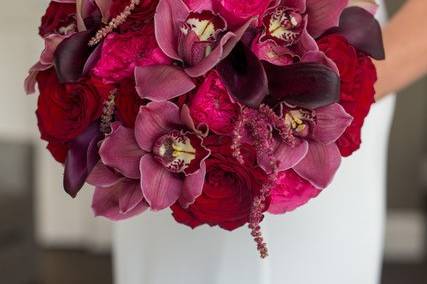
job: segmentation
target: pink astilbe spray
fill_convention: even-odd
[[[295,143],[295,138],[293,137],[291,129],[286,124],[284,120],[269,107],[265,105],[261,105],[258,109],[255,109],[243,106],[239,118],[235,125],[232,148],[234,157],[243,164],[243,159],[240,153],[240,148],[241,144],[250,140],[254,145],[258,154],[265,155],[270,157],[273,153],[275,141],[274,142],[273,132],[277,131],[278,135],[283,142],[292,145]]]
[[[239,119],[236,123],[234,132],[232,148],[234,157],[243,165],[244,161],[240,149],[242,143],[249,141],[255,146],[257,153],[269,157],[273,156],[275,141],[274,133],[277,133],[281,141],[290,145],[295,145],[295,139],[290,128],[286,124],[284,120],[269,107],[265,105],[262,105],[257,109],[242,107]],[[249,226],[252,235],[257,245],[261,258],[266,258],[268,254],[267,246],[262,235],[260,224],[263,218],[263,213],[266,206],[266,202],[272,188],[276,181],[277,175],[277,170],[271,158],[273,171],[269,176],[269,180],[263,186],[259,195],[254,198],[249,220]]]

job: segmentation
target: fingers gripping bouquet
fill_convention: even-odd
[[[281,214],[294,210],[316,196],[331,183],[343,157],[349,156],[359,148],[361,127],[373,101],[376,71],[370,58],[384,59],[380,27],[372,15],[377,7],[369,1],[357,1],[351,5],[345,0],[57,0],[51,2],[42,20],[40,34],[46,44],[39,60],[31,69],[25,83],[26,91],[33,94],[37,83],[40,93],[36,115],[42,138],[55,159],[64,165],[64,189],[70,195],[75,198],[85,182],[95,186],[92,206],[96,215],[115,220],[130,218],[149,210],[158,211],[170,208],[176,221],[194,228],[203,224],[220,227],[230,231],[248,224],[262,258],[268,255],[260,228],[264,213]]]

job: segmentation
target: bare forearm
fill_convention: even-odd
[[[384,29],[383,33],[386,52],[386,60],[375,62],[377,67],[378,75],[378,81],[376,85],[377,95],[377,100],[386,95],[392,92],[400,90],[427,73],[427,0],[409,0],[402,8],[392,19]]]

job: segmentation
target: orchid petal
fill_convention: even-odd
[[[94,27],[89,27],[92,23],[89,23],[89,26],[88,26],[86,21],[91,18],[94,17],[101,16],[101,12],[98,7],[94,0],[76,0],[76,15],[77,27],[79,32],[84,32]]]
[[[300,57],[304,55],[306,52],[319,50],[318,46],[315,40],[308,32],[306,28],[305,28],[302,33],[298,42],[295,43],[292,47],[292,51],[299,55]],[[305,24],[307,27],[307,15],[305,18]]]
[[[213,5],[212,1],[200,0],[185,0],[185,2],[191,10],[191,11],[200,12],[205,10],[206,11],[212,11],[213,9]]]
[[[344,9],[348,4],[348,0],[307,0],[308,26],[307,28],[310,34],[315,38],[319,37],[322,34],[327,30],[338,25],[340,15]],[[364,22],[359,22],[359,26],[364,24]]]
[[[101,136],[98,123],[94,123],[82,134],[73,141],[71,143],[65,163],[64,180],[64,188],[67,193],[74,198],[81,189],[90,173],[95,165],[94,162],[97,158],[97,147],[92,146],[101,140]],[[94,151],[96,153],[90,153]],[[93,158],[94,155],[96,158]]]
[[[357,6],[362,8],[366,10],[372,14],[373,15],[375,15],[379,7],[375,0],[350,0],[349,6]]]
[[[159,102],[160,101],[166,101],[185,94],[193,90],[196,86],[190,77],[177,67],[166,65],[150,65],[152,66],[141,67],[137,67],[135,71],[136,87],[138,93],[141,98]]]
[[[122,187],[119,198],[119,209],[121,214],[126,214],[130,212],[138,206],[144,199],[140,185],[140,183],[136,180],[132,180],[126,179],[121,182]]]
[[[103,22],[107,22],[109,18],[110,14],[110,9],[112,1],[113,0],[95,0],[95,2],[97,5],[100,11],[102,16]]]
[[[316,122],[312,130],[312,135],[313,139],[317,141],[325,144],[329,144],[335,142],[345,131],[351,124],[353,120],[353,117],[347,113],[341,105],[337,103],[324,107],[315,110],[316,116]]]
[[[123,177],[106,166],[100,161],[99,161],[95,167],[93,169],[88,177],[86,181],[87,183],[96,187],[100,187],[105,188],[110,187],[116,184],[123,179],[125,178]]]
[[[302,59],[301,58],[301,62],[306,63],[319,63],[324,65],[328,67],[338,74],[339,76],[339,70],[335,62],[328,57],[327,57],[325,53],[321,51],[310,51],[306,53],[305,53]]]
[[[96,188],[93,197],[92,204],[92,208],[96,216],[102,216],[114,221],[124,220],[140,214],[145,211],[148,207],[146,203],[142,200],[138,203],[134,202],[140,198],[128,198],[129,190],[124,189],[124,187],[129,187],[129,184],[125,184],[122,182],[108,188]],[[130,187],[134,189],[135,192],[141,191],[135,188],[140,186],[137,181],[131,181],[135,184]],[[122,213],[122,209],[129,209],[126,213]],[[119,208],[121,204],[124,208]],[[130,203],[125,201],[133,201]],[[128,180],[127,183],[131,183]]]
[[[312,141],[310,143],[308,152],[304,159],[293,168],[296,173],[308,181],[314,186],[320,189],[326,188],[331,182],[341,162],[341,155],[335,143],[327,145]]]
[[[197,198],[202,194],[206,173],[206,163],[202,162],[198,171],[193,174],[186,177],[183,184],[182,193],[179,199],[179,203],[183,208],[187,208],[194,203]]]
[[[185,22],[189,14],[189,10],[183,1],[179,0],[160,0],[154,17],[155,27],[155,36],[159,46],[166,55],[171,58],[176,60],[181,61],[181,59],[177,52],[178,40],[177,36],[179,32],[180,25]]]
[[[145,106],[141,107],[136,119],[135,128],[135,137],[137,142],[141,149],[147,152],[151,152],[154,144],[161,135],[165,134],[176,127],[180,120],[180,115],[179,108],[173,103],[168,101],[166,102],[152,102]]]
[[[296,145],[292,147],[285,143],[277,143],[274,151],[271,156],[262,155],[258,157],[258,164],[265,172],[269,173],[273,173],[273,164],[276,171],[284,171],[289,169],[293,167],[299,163],[306,155],[308,151],[308,143],[303,140],[299,140]]]
[[[189,107],[186,105],[181,106],[180,119],[185,126],[190,130],[197,133],[198,131],[191,116]]]
[[[217,70],[221,78],[221,80],[231,96],[247,106],[256,107],[260,105],[268,93],[267,75],[261,62],[250,49],[240,42],[233,51],[217,66]]]
[[[189,76],[194,77],[199,77],[204,75],[213,68],[220,62],[223,57],[224,49],[224,45],[235,36],[233,33],[229,32],[222,37],[217,47],[213,49],[213,50],[209,55],[205,57],[197,64],[193,66],[186,68],[185,71]]]
[[[141,186],[145,198],[152,210],[157,211],[165,209],[169,207],[175,203],[181,195],[183,184],[183,180],[178,177],[178,175],[170,172],[158,162],[153,157],[150,153],[141,158],[140,166],[141,176]]]
[[[289,104],[301,107],[312,109],[335,103],[339,100],[340,90],[340,78],[334,71],[322,64],[314,63],[299,63],[286,66],[277,66],[267,63],[264,64],[268,75],[270,95],[267,98],[269,104],[274,106],[285,101]]]
[[[36,89],[35,88],[37,81],[37,76],[40,71],[44,71],[49,69],[53,66],[51,65],[44,65],[39,62],[36,63],[36,64],[32,66],[24,82],[24,88],[27,95],[29,95],[35,93]]]
[[[218,45],[208,56],[204,58],[196,65],[185,69],[185,71],[189,76],[194,77],[199,77],[205,74],[217,65],[220,61],[228,56],[236,46],[246,31],[249,27],[251,23],[253,23],[254,19],[251,19],[234,32],[229,32],[224,35],[221,39]]]
[[[374,17],[374,16],[364,9],[359,7],[351,7],[344,10],[340,18],[339,31],[348,41],[352,45],[359,50],[366,53],[375,59],[380,60],[385,59],[385,54],[380,24]]]
[[[283,5],[287,7],[287,8],[291,8],[296,10],[297,11],[301,13],[304,13],[306,9],[306,1],[298,0],[283,0]],[[278,1],[279,3],[281,2],[279,1]]]
[[[124,127],[118,124],[114,124],[113,127],[112,133],[105,138],[100,147],[99,153],[104,164],[115,169],[128,178],[139,179],[140,175],[139,168],[139,160],[145,154],[139,147],[135,139],[135,135],[133,130]]]

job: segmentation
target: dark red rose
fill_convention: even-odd
[[[138,4],[131,14],[127,19],[126,22],[121,25],[117,30],[121,33],[125,33],[128,31],[136,31],[138,30],[147,23],[153,20],[154,14],[159,1],[160,0],[141,0],[139,6]],[[114,17],[120,14],[130,2],[125,0],[113,0],[111,5],[110,12],[111,17]]]
[[[370,110],[371,106],[374,102],[374,98],[375,92],[374,85],[377,79],[376,69],[370,57],[358,51],[348,43],[346,39],[340,35],[336,34],[332,34],[323,37],[318,40],[319,47],[324,53],[336,63],[340,72],[341,80],[341,86],[340,103],[344,108],[354,119],[341,138],[336,142],[343,156],[349,156],[360,147],[361,141],[361,131],[364,121]]]
[[[204,143],[212,152],[211,156],[206,160],[207,172],[202,195],[188,209],[184,209],[178,204],[172,206],[173,214],[174,218],[179,222],[194,228],[202,224],[207,224],[211,226],[217,225],[226,230],[233,230],[242,226],[248,222],[251,208],[254,197],[258,195],[263,184],[267,179],[265,173],[257,166],[256,159],[256,154],[253,148],[245,147],[241,150],[246,162],[243,166],[232,157],[231,140],[227,137],[212,136],[205,139]]]
[[[120,81],[118,88],[118,94],[116,100],[116,113],[118,120],[120,120],[124,126],[130,128],[134,128],[136,117],[139,111],[140,106],[143,104],[143,100],[139,96],[136,91],[135,87],[135,83],[133,79],[128,80]]]
[[[65,163],[66,158],[69,148],[67,144],[65,143],[48,142],[47,148],[55,159],[57,161],[63,164]]]
[[[75,25],[76,20],[75,16],[76,12],[76,4],[70,3],[60,3],[51,1],[47,9],[45,14],[42,18],[41,22],[41,26],[39,28],[39,32],[40,36],[44,37],[48,35],[53,33],[66,34],[70,31],[70,29],[74,30],[76,26]]]
[[[40,72],[37,77],[40,94],[38,101],[38,108],[36,112],[38,120],[38,123],[41,134],[41,138],[49,142],[64,143],[68,142],[73,139],[86,130],[89,125],[101,115],[104,103],[109,94],[108,88],[99,82],[94,80],[86,81],[76,84],[71,84],[63,85],[59,83],[55,72],[53,68],[49,70]]]

